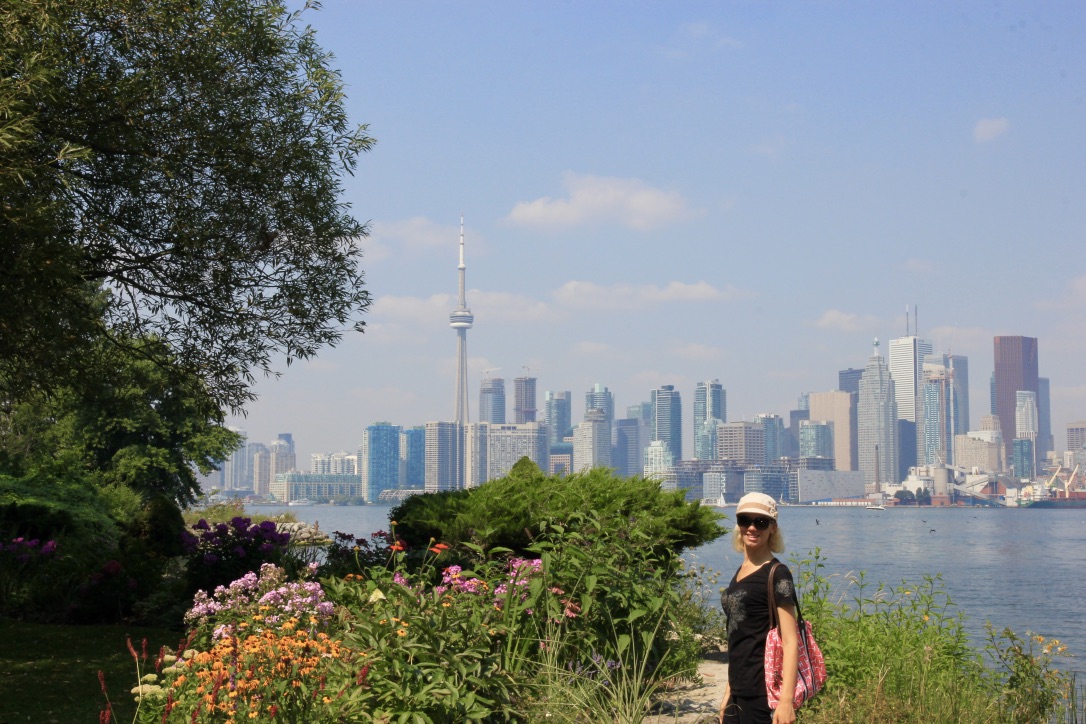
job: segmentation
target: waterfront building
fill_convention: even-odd
[[[465,432],[465,478],[467,487],[474,487],[484,482],[506,476],[518,460],[526,456],[542,470],[549,470],[550,462],[549,447],[547,443],[547,427],[544,423],[532,422],[520,424],[503,424],[478,423],[468,427]]]
[[[717,502],[726,489],[729,472],[734,475],[737,467],[723,461],[713,460],[694,459],[675,462],[672,468],[673,480],[675,489],[684,491],[685,499],[689,502],[704,500]]]
[[[811,419],[809,409],[802,410],[798,409],[794,409],[789,411],[788,445],[787,456],[795,456],[799,454],[799,437],[800,425],[803,420]]]
[[[312,453],[309,473],[320,475],[359,475],[358,462],[358,456],[345,451],[339,451],[331,453]]]
[[[995,415],[986,415],[981,418],[980,429],[956,436],[954,442],[954,454],[955,466],[967,470],[976,469],[981,472],[990,473],[999,473],[1005,469],[1004,445],[999,420]]]
[[[536,405],[536,378],[528,376],[514,378],[514,424],[536,423],[537,410]]]
[[[1005,450],[1005,456],[1010,457],[1012,450],[1013,440],[1018,438],[1015,417],[1017,402],[1016,392],[1023,391],[1038,393],[1039,389],[1038,362],[1038,346],[1036,338],[1020,336],[996,336],[994,340],[994,369],[992,381],[993,394],[992,398],[994,415],[999,419]]]
[[[809,469],[800,469],[791,472],[794,483],[790,480],[790,486],[794,485],[797,503],[810,503],[821,501],[839,500],[845,498],[862,498],[865,493],[864,474],[860,471],[845,471]]]
[[[674,460],[682,460],[682,410],[680,393],[671,385],[663,385],[659,388],[651,391],[651,402],[654,414],[653,431],[652,440],[665,442]]]
[[[778,501],[785,501],[794,502],[796,498],[795,490],[791,490],[791,476],[788,466],[779,463],[775,464],[745,468],[743,472],[743,486],[744,494],[755,492],[766,494]]]
[[[379,422],[366,428],[363,434],[361,449],[361,480],[366,501],[370,503],[376,502],[383,491],[398,489],[400,473],[400,445],[401,427],[387,422]]]
[[[571,391],[545,391],[545,421],[547,425],[549,444],[552,448],[561,444],[565,438],[572,434],[571,411]]]
[[[597,383],[586,394],[585,410],[586,414],[591,409],[602,410],[609,425],[615,420],[614,407],[614,397],[607,387]]]
[[[780,415],[765,413],[755,415],[754,422],[763,426],[765,450],[763,464],[769,464],[774,463],[786,455],[786,437],[787,433]]]
[[[270,464],[270,451],[264,443],[249,443],[247,447],[250,455],[254,495],[264,497],[270,495],[270,485],[273,479]]]
[[[917,464],[919,443],[918,424],[921,416],[920,407],[920,390],[923,362],[933,351],[932,344],[915,335],[911,335],[890,340],[888,366],[894,385],[895,404],[897,409],[898,457],[897,480],[902,480],[908,475],[909,469]]]
[[[425,428],[420,426],[401,429],[400,450],[401,465],[400,470],[400,489],[423,489],[425,485],[425,468],[426,464],[425,449]]]
[[[279,434],[277,439],[270,444],[268,450],[269,454],[268,461],[268,483],[277,475],[288,472],[296,471],[296,458],[294,442],[291,433]]]
[[[1012,446],[1012,465],[1014,476],[1023,481],[1031,480],[1036,473],[1034,441],[1030,438],[1020,437],[1014,440]]]
[[[278,502],[288,502],[301,499],[313,501],[325,501],[334,498],[365,498],[360,475],[303,473],[295,471],[276,475],[270,486],[269,494]]]
[[[809,393],[809,420],[825,421],[831,426],[834,449],[827,457],[834,458],[836,470],[858,470],[858,394],[840,390]]]
[[[1086,421],[1077,421],[1066,424],[1066,448],[1070,451],[1086,449]]]
[[[436,421],[424,423],[425,443],[425,474],[424,487],[427,492],[437,492],[445,490],[457,490],[464,487],[463,442],[463,425],[453,421]]]
[[[607,417],[607,410],[592,408],[585,411],[584,421],[574,429],[573,462],[574,472],[584,472],[596,467],[612,468],[611,453],[611,424]]]
[[[506,404],[504,379],[499,377],[487,377],[481,382],[480,389],[479,422],[503,424],[506,422]]]
[[[735,461],[741,465],[748,466],[764,465],[766,456],[765,429],[761,423],[746,421],[731,422],[719,424],[717,428],[717,440],[716,459],[725,459]]]
[[[251,456],[248,447],[245,430],[234,427],[228,427],[228,429],[240,435],[240,445],[230,455],[225,462],[223,469],[224,489],[229,490],[252,490]]]
[[[829,420],[804,420],[800,422],[799,435],[799,453],[800,459],[811,458],[821,458],[834,460],[835,455],[833,425]]]
[[[727,420],[726,403],[726,392],[718,379],[696,383],[693,411],[694,458],[704,460],[713,459],[715,454],[715,431],[718,424]]]
[[[896,396],[893,381],[884,360],[879,352],[879,345],[877,339],[861,380],[857,406],[858,432],[858,445],[857,456],[859,469],[864,475],[865,484],[877,488],[883,483],[898,483],[898,449]]]
[[[465,424],[463,435],[463,454],[464,466],[463,479],[465,488],[475,488],[490,480],[488,461],[489,423],[481,422]]]
[[[671,473],[675,458],[666,441],[660,440],[654,440],[645,448],[643,471],[644,477],[653,479],[662,480],[664,476]]]

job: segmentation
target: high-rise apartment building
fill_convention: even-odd
[[[514,424],[522,424],[537,421],[536,394],[536,378],[527,376],[514,378]]]
[[[826,457],[834,458],[835,469],[839,471],[858,470],[858,394],[840,390],[835,391],[809,393],[810,420],[827,422],[831,428],[834,448],[832,453]]]
[[[498,425],[486,425],[486,479],[495,479],[507,475],[521,458],[527,457],[542,470],[549,470],[549,450],[546,425],[538,422]]]
[[[596,467],[612,468],[611,451],[611,423],[608,419],[606,411],[598,408],[590,408],[586,411],[584,419],[574,430],[573,457],[573,471],[583,472]]]
[[[1067,435],[1066,440],[1067,450],[1077,450],[1086,449],[1086,421],[1077,421],[1075,422],[1067,423],[1066,430]]]
[[[640,420],[629,418],[614,420],[613,429],[613,443],[611,459],[611,464],[617,476],[624,477],[640,476],[643,471],[644,450],[649,442],[648,428]]]
[[[1039,468],[1037,457],[1040,451],[1037,443],[1039,432],[1037,394],[1027,391],[1017,391],[1016,396],[1016,411],[1015,415],[1016,437],[1013,447],[1016,473],[1019,477],[1031,477]],[[1025,454],[1026,446],[1018,443],[1024,440],[1030,442],[1028,449],[1034,456],[1026,474],[1027,466],[1022,464],[1021,456]]]
[[[654,440],[645,448],[643,472],[644,477],[663,481],[670,476],[674,476],[673,469],[675,457],[664,440]]]
[[[754,422],[762,425],[764,430],[764,438],[765,452],[763,464],[775,463],[784,455],[787,445],[787,432],[782,419],[779,415],[768,413],[755,415]]]
[[[425,449],[425,428],[420,426],[401,429],[400,446],[400,489],[422,489],[425,485],[425,468],[426,464]]]
[[[1039,390],[1038,359],[1038,346],[1036,338],[1020,336],[996,336],[994,342],[993,405],[994,413],[999,419],[1007,459],[1011,457],[1013,440],[1017,437],[1015,419],[1018,391],[1028,391],[1036,394]]]
[[[457,490],[464,487],[463,480],[464,467],[462,458],[464,445],[463,438],[464,426],[452,421],[425,422],[425,492],[437,492],[445,490]]]
[[[481,382],[480,389],[479,422],[503,424],[506,422],[506,404],[504,379],[499,377],[492,378],[488,377]]]
[[[553,447],[563,444],[564,439],[572,434],[571,407],[571,391],[546,391],[545,396],[545,412],[549,446]]]
[[[833,426],[831,422],[824,420],[804,420],[799,423],[799,455],[800,459],[809,458],[820,458],[832,460],[835,456]]]
[[[227,429],[239,434],[241,439],[240,444],[229,456],[223,469],[224,487],[228,490],[248,490],[252,488],[251,456],[249,452],[245,430],[233,427]]]
[[[387,422],[379,422],[366,428],[363,435],[360,453],[361,460],[360,469],[364,497],[368,503],[376,503],[383,491],[398,489],[400,473],[400,443],[401,427]]]
[[[312,453],[309,474],[314,475],[358,475],[358,456],[350,454],[346,451],[339,451],[332,453]]]
[[[735,461],[743,466],[760,466],[765,464],[766,453],[765,436],[765,428],[760,422],[742,421],[718,424],[716,459]]]
[[[586,393],[585,412],[594,409],[602,410],[609,424],[614,421],[614,394],[607,389],[609,388],[597,383]]]
[[[889,371],[894,383],[895,399],[898,421],[898,480],[904,479],[908,474],[908,469],[918,463],[918,423],[922,415],[920,407],[920,390],[924,360],[934,351],[931,343],[914,335],[889,340]]]
[[[861,379],[857,410],[858,428],[858,463],[866,484],[875,486],[881,490],[881,483],[895,483],[899,480],[897,420],[899,416],[896,407],[895,384],[879,351],[878,342],[876,338],[872,355],[869,359]]]
[[[671,385],[664,385],[659,388],[651,391],[651,400],[654,413],[653,440],[665,442],[674,460],[682,460],[682,414],[680,393]]]
[[[715,454],[715,435],[717,425],[727,421],[726,404],[726,392],[719,381],[715,379],[710,381],[704,381],[696,383],[693,411],[694,458],[701,460],[713,459]]]

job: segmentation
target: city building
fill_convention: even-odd
[[[537,422],[501,425],[486,423],[479,423],[467,426],[465,430],[465,487],[475,487],[487,481],[506,476],[520,458],[527,457],[542,470],[549,470],[550,464],[546,424]]]
[[[831,426],[834,449],[827,457],[833,457],[836,470],[858,470],[858,394],[840,390],[823,392],[813,392],[808,395],[810,420],[827,422]],[[802,434],[802,421],[800,430]]]
[[[1023,481],[1032,479],[1035,474],[1035,451],[1033,438],[1020,437],[1013,440],[1011,464],[1014,476]]]
[[[789,412],[788,444],[787,455],[793,457],[798,456],[799,446],[799,432],[802,421],[811,419],[809,409],[794,409]]]
[[[791,473],[794,484],[796,501],[802,503],[810,503],[851,498],[862,498],[865,493],[864,474],[860,471],[841,471],[806,469],[798,469]]]
[[[1071,451],[1083,449],[1086,449],[1086,421],[1077,421],[1066,424],[1066,444],[1067,450]]]
[[[466,304],[464,242],[464,229],[463,216],[461,216],[460,225],[458,279],[458,305],[450,315],[450,325],[457,333],[457,369],[454,421],[461,426],[470,421],[468,402],[467,363],[467,330],[473,326],[474,317]]]
[[[548,433],[548,440],[551,447],[559,446],[564,439],[572,434],[571,409],[571,391],[546,391],[545,396],[545,414]]]
[[[583,472],[596,467],[612,468],[611,424],[604,409],[591,408],[586,410],[584,420],[574,429],[573,460],[573,471]]]
[[[674,469],[675,457],[669,448],[668,443],[663,440],[654,440],[646,447],[644,455],[643,476],[647,479],[660,480],[662,487],[664,484],[674,486]]]
[[[649,443],[648,427],[639,420],[630,418],[614,420],[612,436],[613,441],[611,459],[611,464],[617,476],[624,477],[640,476],[643,471],[644,450]]]
[[[225,490],[252,490],[252,481],[251,456],[247,442],[245,430],[234,427],[227,428],[240,436],[240,445],[228,457],[222,470]]]
[[[833,460],[835,456],[833,426],[832,422],[825,420],[804,420],[799,423],[799,459],[812,458],[821,458]]]
[[[338,451],[331,453],[311,453],[310,474],[323,475],[359,475],[358,456],[345,451]]]
[[[365,497],[364,488],[359,475],[316,474],[293,471],[276,475],[270,486],[269,495],[279,502],[288,502],[301,499],[313,501],[326,501],[336,498],[361,499]]]
[[[786,455],[787,445],[787,432],[782,419],[779,415],[767,413],[755,415],[754,422],[763,426],[764,432],[764,442],[765,450],[763,464],[769,464],[774,463]]]
[[[401,427],[387,422],[380,422],[366,428],[363,434],[360,455],[360,474],[366,501],[372,503],[377,501],[381,493],[387,490],[394,490],[398,488],[400,475],[400,447]]]
[[[715,432],[718,424],[727,421],[726,402],[726,392],[719,381],[715,379],[710,381],[704,381],[696,383],[693,411],[694,458],[701,460],[713,459],[715,452]]]
[[[400,450],[401,465],[400,470],[400,489],[411,490],[423,489],[425,485],[425,469],[426,465],[425,448],[425,428],[420,426],[401,429]]]
[[[614,409],[614,399],[613,394],[604,386],[597,382],[593,388],[586,393],[585,411],[596,409],[603,412],[608,423],[613,422],[615,418]]]
[[[528,376],[514,378],[514,424],[536,423],[537,410],[536,405],[536,378]]]
[[[716,459],[725,459],[734,461],[744,466],[755,466],[764,465],[766,457],[765,429],[761,423],[746,421],[720,423],[717,428],[717,440]]]
[[[918,423],[921,416],[919,396],[924,360],[934,352],[931,343],[915,335],[900,337],[889,341],[889,371],[894,384],[895,403],[897,408],[898,464],[895,480],[902,480],[908,475],[909,469],[918,463]]]
[[[480,386],[479,422],[502,424],[506,423],[506,404],[504,379],[499,377],[485,377]]]
[[[857,457],[859,470],[863,472],[865,484],[870,485],[875,492],[881,492],[882,483],[895,483],[899,480],[897,420],[896,398],[893,380],[879,350],[879,344],[876,338],[873,350],[861,379],[857,405],[858,439]]]
[[[975,469],[979,472],[996,474],[1005,470],[1005,449],[999,419],[994,415],[986,415],[981,418],[980,429],[956,436],[954,440],[954,458],[956,467],[969,471]]]
[[[858,395],[859,389],[859,383],[864,370],[862,369],[849,368],[838,372],[838,383],[837,390],[852,393]]]
[[[1005,451],[1005,459],[1011,457],[1013,440],[1017,438],[1017,431],[1015,417],[1018,390],[1039,393],[1038,356],[1037,338],[1018,336],[996,336],[994,340],[994,369],[992,382],[993,394],[993,412],[999,419]]]
[[[653,441],[665,441],[674,461],[683,459],[682,450],[682,410],[680,393],[671,385],[664,385],[659,388],[651,391],[651,403],[654,414],[653,432],[652,437]]]
[[[464,425],[451,421],[436,421],[424,423],[425,443],[425,470],[424,487],[426,492],[437,492],[445,490],[456,490],[464,487],[463,442]]]
[[[1038,377],[1037,409],[1038,413],[1038,432],[1036,446],[1036,458],[1038,462],[1038,471],[1047,458],[1049,453],[1055,451],[1054,438],[1051,422],[1050,380],[1045,377]]]

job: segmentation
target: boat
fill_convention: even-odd
[[[306,498],[300,498],[292,500],[287,503],[288,506],[308,506],[313,505],[313,502]]]
[[[883,505],[879,504],[875,505],[869,505],[864,508],[867,510],[884,510],[886,509]]]

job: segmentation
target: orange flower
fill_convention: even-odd
[[[405,547],[400,540],[391,545],[390,550],[398,552],[405,550]]]
[[[446,543],[437,543],[428,550],[433,553],[439,555],[450,548]]]

